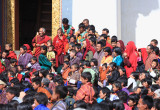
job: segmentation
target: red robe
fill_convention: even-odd
[[[31,46],[30,48],[29,44],[22,44],[27,47],[27,53],[32,54],[30,55],[34,55],[32,53]]]
[[[55,60],[56,58],[56,67],[58,67],[58,58],[63,52],[65,56],[66,54],[65,48],[68,44],[68,41],[65,35],[63,35],[62,40],[58,38],[60,37],[58,35],[54,37],[53,41],[54,51],[58,52],[57,53],[56,56]]]
[[[95,50],[91,45],[88,39],[86,39],[86,49],[83,56],[83,59],[85,59],[88,52],[91,51],[93,52],[93,56],[96,51]]]
[[[127,53],[129,61],[131,65],[131,67],[124,66],[125,70],[126,68],[126,73],[127,77],[129,77],[131,73],[136,71],[137,65],[138,52],[136,51],[136,47],[133,41],[129,41],[126,46],[126,51],[125,52]]]
[[[2,64],[0,60],[0,75],[5,69],[5,68]]]
[[[14,51],[10,51],[8,56],[6,57],[9,59],[13,59],[13,58],[17,60],[17,56],[15,52]]]
[[[111,51],[113,48],[111,45],[111,43],[110,45],[106,39],[106,47],[110,47]]]
[[[141,51],[143,62],[145,65],[145,62],[148,56],[148,54],[146,50],[146,48],[141,48],[140,47]]]
[[[34,37],[32,41],[33,48],[34,46],[35,48],[36,44],[41,44],[45,43],[43,44],[47,46],[47,41],[51,40],[51,38],[46,35],[42,36],[44,37],[36,36]],[[38,58],[41,53],[41,47],[36,47],[35,54],[36,58],[37,56]]]

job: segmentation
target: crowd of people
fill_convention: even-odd
[[[57,31],[57,36],[55,36],[53,40],[45,34],[45,28],[40,28],[38,33],[32,40],[33,50],[29,44],[25,44],[20,47],[20,55],[16,55],[14,51],[12,51],[12,44],[5,44],[5,49],[1,51],[0,74],[0,109],[3,110],[160,110],[160,61],[158,44],[158,40],[154,39],[151,39],[147,46],[138,49],[133,41],[129,41],[126,46],[124,44],[122,40],[118,40],[117,36],[109,36],[109,30],[105,27],[100,35],[97,33],[94,25],[90,25],[88,19],[84,19],[79,25],[79,30],[75,32],[75,29],[69,24],[69,19],[65,18],[62,21],[62,26]]]

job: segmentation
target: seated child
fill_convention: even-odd
[[[139,96],[136,94],[132,94],[128,96],[128,103],[129,107],[133,110],[137,110],[138,109],[137,106],[139,100]]]
[[[6,69],[10,64],[10,62],[7,58],[8,54],[9,56],[9,51],[6,50],[2,52],[2,58],[1,62],[3,62],[4,62]],[[2,63],[2,64],[3,64],[3,63]]]
[[[33,56],[31,59],[30,67],[31,65],[31,67],[29,68],[34,69],[38,71],[42,68],[41,67],[40,65],[37,61],[37,57]]]
[[[156,59],[155,58],[152,62],[151,67],[148,71],[153,78],[157,76],[157,73],[156,75],[155,71],[157,68],[159,64],[158,65],[158,60]]]
[[[13,71],[15,74],[17,70],[16,71],[16,66],[17,60],[15,59],[10,59],[10,64],[6,69],[6,71],[10,70],[8,71]]]
[[[56,59],[55,58],[55,54],[53,50],[55,48],[53,46],[49,46],[48,48],[47,57],[49,61]]]
[[[101,87],[99,94],[99,98],[97,99],[97,103],[101,103],[103,100],[108,101],[110,97],[110,91],[107,87],[103,87],[102,89]]]
[[[65,84],[67,82],[67,78],[70,71],[71,71],[70,66],[68,61],[64,61],[63,66],[61,71],[62,73],[62,77]]]
[[[117,95],[120,90],[122,89],[121,84],[120,82],[116,81],[112,84],[112,86],[113,92],[110,97],[110,100],[113,101],[117,99],[119,99],[118,95]]]
[[[70,50],[70,62],[69,60],[70,66],[76,63],[79,64],[80,58],[79,59],[76,55],[76,50],[72,50],[74,49]]]
[[[50,73],[48,73],[46,77],[46,78],[50,80],[49,87],[52,91],[55,86],[55,83],[53,82],[54,76],[54,74]]]
[[[101,82],[104,83],[102,82],[106,79],[106,75],[109,70],[109,67],[107,67],[107,63],[105,63],[101,66],[103,67],[100,67],[99,72],[100,70],[100,82]],[[104,84],[104,86],[105,86],[105,85]]]
[[[68,52],[69,54],[71,50],[74,49],[75,49],[75,43],[71,42],[70,44],[69,42],[69,47]]]
[[[91,68],[92,69],[95,71],[97,76],[99,76],[98,61],[98,60],[94,58],[92,58],[90,62]]]
[[[83,57],[83,54],[81,52],[81,44],[76,44],[75,47],[76,53],[77,51],[76,56],[80,58],[81,61]]]

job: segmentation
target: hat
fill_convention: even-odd
[[[6,85],[6,83],[4,81],[0,80],[0,85]]]
[[[50,83],[49,79],[45,78],[43,78],[41,82],[45,85],[48,85]]]

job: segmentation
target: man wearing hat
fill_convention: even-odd
[[[7,104],[8,102],[7,98],[6,97],[6,83],[2,80],[0,80],[0,104]]]

